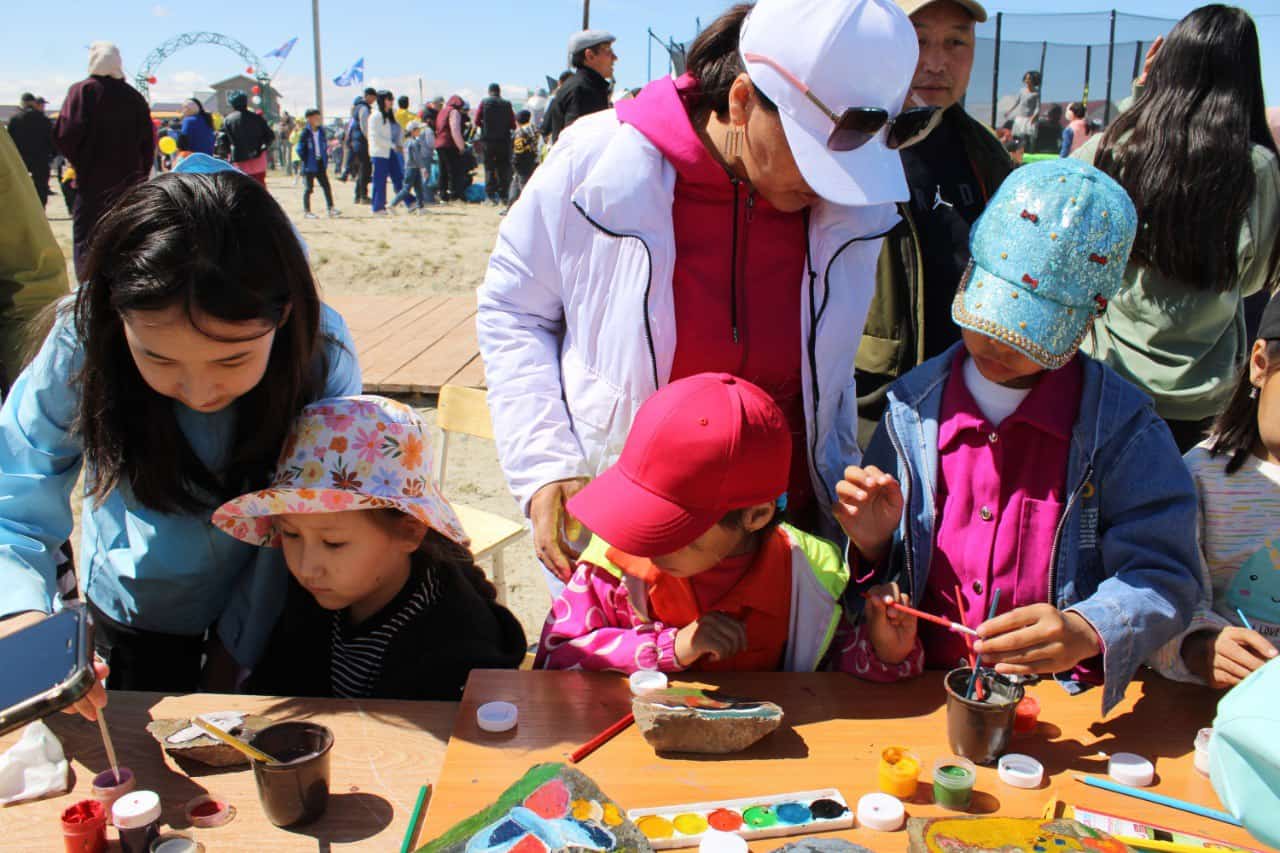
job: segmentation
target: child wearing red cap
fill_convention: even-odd
[[[666,385],[641,406],[618,462],[569,501],[568,510],[595,534],[563,593],[556,600],[544,627],[535,665],[540,668],[620,671],[657,670],[812,671],[823,661],[842,618],[840,599],[848,581],[848,571],[836,546],[782,523],[791,457],[791,433],[779,406],[761,388],[726,374],[699,374]]]

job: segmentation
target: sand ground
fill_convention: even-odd
[[[454,295],[471,294],[480,285],[501,219],[497,208],[484,205],[444,205],[431,208],[427,215],[374,217],[367,206],[352,204],[353,185],[332,180],[335,206],[343,212],[341,218],[325,218],[323,197],[318,187],[312,199],[313,209],[322,214],[317,220],[302,217],[302,182],[272,173],[267,184],[306,241],[319,284],[325,294],[398,294],[424,291]],[[451,439],[445,493],[450,499],[519,520],[523,518],[505,485],[493,442],[462,436]],[[505,549],[505,580],[499,593],[524,626],[530,643],[536,640],[551,602],[540,566],[534,556],[528,536]],[[54,193],[47,206],[52,228],[71,266],[71,224],[60,196]],[[418,408],[433,427],[435,422],[435,398],[415,397],[403,399]]]

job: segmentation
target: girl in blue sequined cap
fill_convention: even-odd
[[[1080,344],[1121,286],[1136,227],[1135,209],[1123,189],[1105,174],[1076,161],[1058,160],[1021,167],[1007,179],[971,232],[971,260],[953,304],[953,318],[962,328],[963,342],[901,378],[889,391],[889,406],[862,462],[839,484],[836,516],[849,537],[853,574],[864,581],[850,599],[850,609],[875,584],[848,649],[862,653],[868,677],[896,677],[923,667],[950,669],[974,650],[1001,673],[1054,675],[1074,692],[1092,684],[1105,684],[1104,710],[1118,703],[1138,666],[1159,646],[1186,627],[1199,590],[1195,491],[1168,428],[1154,413],[1149,398],[1110,369],[1078,352]],[[976,629],[980,638],[967,648],[965,637],[886,608],[886,595]]]

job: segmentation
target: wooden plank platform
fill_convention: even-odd
[[[435,394],[446,384],[484,388],[484,372],[475,332],[476,301],[474,295],[452,296],[424,292],[416,294],[390,296],[351,294],[325,297],[325,302],[344,316],[355,342],[363,375],[365,393],[396,394]]]

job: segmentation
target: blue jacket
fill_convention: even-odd
[[[97,505],[84,498],[81,542],[76,554],[82,590],[106,615],[123,624],[149,630],[192,637],[215,623],[222,642],[242,666],[253,666],[283,606],[288,574],[279,549],[259,548],[237,540],[213,527],[210,514],[164,514],[139,504],[124,483]],[[82,445],[73,427],[78,401],[75,378],[83,363],[84,351],[67,311],[63,311],[37,356],[16,381],[0,412],[0,617],[28,610],[52,610],[58,549],[72,532],[72,494],[83,463]],[[216,474],[231,449],[236,405],[207,415],[174,402],[176,418],[194,453]],[[354,345],[341,315],[326,306],[321,315],[321,331],[327,338],[327,377],[321,397],[361,394],[361,378]]]
[[[429,172],[432,164],[433,152],[433,137],[424,133],[417,137],[409,139],[406,145],[406,168],[418,168]]]
[[[296,148],[296,152],[302,167],[302,174],[317,174],[325,171],[328,164],[327,133],[323,125],[319,130],[321,140],[320,151],[316,150],[313,130],[308,125],[300,134]]]
[[[211,155],[214,153],[215,133],[211,123],[200,115],[186,116],[181,123],[181,137],[185,138],[187,149],[193,152]]]
[[[1163,644],[1186,628],[1200,593],[1196,491],[1166,424],[1156,415],[1148,397],[1103,364],[1084,356],[1084,377],[1079,414],[1072,433],[1067,474],[1067,506],[1059,525],[1049,569],[1053,605],[1082,614],[1099,633],[1105,646],[1103,711],[1107,712],[1121,699],[1138,666]],[[903,486],[905,505],[902,523],[894,539],[888,578],[898,580],[918,605],[927,584],[935,535],[939,421],[943,392],[958,345],[919,366],[890,386],[887,408],[861,463],[895,474]],[[1072,693],[1081,688],[1076,682],[1062,681]]]

